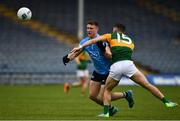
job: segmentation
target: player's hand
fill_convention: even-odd
[[[100,41],[98,42],[96,42],[96,44],[100,50],[104,53],[105,51],[106,45],[102,43],[104,42]]]
[[[63,59],[63,64],[65,65],[71,60],[68,58],[68,54],[64,56],[63,55],[62,61]]]

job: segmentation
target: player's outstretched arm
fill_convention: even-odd
[[[92,39],[84,43],[81,47],[82,48],[83,48],[92,44],[94,44],[100,41],[105,41],[107,39],[103,37],[105,36],[99,36],[99,37]]]

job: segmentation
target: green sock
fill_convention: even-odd
[[[104,114],[110,113],[109,112],[109,105],[104,105]]]
[[[164,97],[161,99],[164,104],[170,102]]]

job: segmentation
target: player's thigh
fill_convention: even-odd
[[[106,79],[105,90],[111,91],[114,87],[118,85],[119,81],[112,78],[113,77],[108,76],[107,81]]]
[[[142,86],[145,87],[148,85],[149,85],[149,83],[146,78],[143,74],[141,74],[143,73],[138,70],[131,78],[135,83],[137,83]]]
[[[90,96],[92,96],[97,97],[100,91],[101,87],[101,83],[100,82],[92,81],[91,79],[89,86],[89,92]]]

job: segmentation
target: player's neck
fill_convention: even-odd
[[[88,38],[93,39],[97,37],[97,35],[95,35]]]

